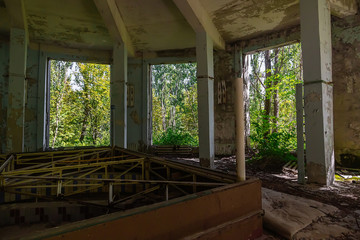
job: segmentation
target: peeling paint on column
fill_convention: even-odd
[[[6,152],[22,152],[24,149],[24,131],[25,109],[25,102],[26,80],[25,82],[27,53],[26,32],[22,29],[12,28],[10,32],[10,41],[9,72],[9,83],[8,88],[9,94],[8,99],[9,102],[7,112],[7,130],[6,134],[7,146]]]
[[[4,141],[6,138],[6,118],[7,114],[8,96],[8,78],[9,72],[8,74],[9,66],[9,47],[8,43],[2,42],[0,42],[0,139],[3,139],[3,141],[0,141],[0,153],[4,153],[6,148],[6,141]]]
[[[134,111],[131,111],[130,115],[132,120],[133,120],[135,124],[140,125],[141,123],[140,117],[139,116],[136,110],[132,110]]]
[[[38,111],[37,113],[38,104],[37,106],[38,94],[39,68],[39,50],[34,50],[28,49],[27,67],[26,72],[27,77],[26,84],[27,89],[26,90],[26,97],[25,114],[24,137],[24,151],[36,151],[37,149],[37,117]]]
[[[220,81],[225,81],[226,85],[226,103],[220,104],[216,101],[214,102],[215,128],[214,136],[215,138],[215,155],[228,155],[235,154],[235,128],[234,97],[234,90],[233,83],[235,74],[234,65],[234,57],[231,52],[221,51],[216,51],[214,55],[214,81],[215,86],[217,86]],[[215,87],[214,100],[218,99],[218,89],[219,88]]]

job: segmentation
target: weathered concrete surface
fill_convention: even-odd
[[[196,39],[197,44],[196,49],[197,71],[198,100],[199,144],[199,152],[200,164],[205,167],[213,168],[215,155],[214,146],[214,71],[213,48],[213,43],[209,35],[205,32],[198,32]]]
[[[29,49],[28,51],[26,72],[27,78],[26,103],[25,108],[25,114],[24,137],[24,152],[37,151],[37,129],[38,121],[37,123],[38,97],[38,92],[39,70],[39,51]]]
[[[143,118],[142,110],[143,100],[143,94],[141,94],[142,84],[143,83],[142,78],[143,61],[140,59],[129,59],[128,64],[128,83],[133,85],[135,94],[134,103],[134,107],[128,107],[127,112],[128,127],[127,136],[127,141],[128,139],[127,146],[131,150],[139,151],[140,142],[142,142],[142,129],[144,121],[146,127],[146,112]]]
[[[304,72],[304,99],[305,121],[306,149],[308,182],[329,185],[333,184],[335,167],[334,162],[334,145],[333,122],[333,86],[331,85],[332,77],[332,51],[330,3],[326,0],[320,0],[316,1],[308,0],[300,0],[301,20],[301,36]]]
[[[2,42],[0,40],[0,139],[6,139],[6,129],[7,117],[6,119],[7,114],[8,92],[8,86],[9,64],[9,47],[8,43]],[[6,141],[0,141],[0,153],[4,152],[6,148]]]
[[[30,40],[34,42],[73,48],[111,50],[113,43],[109,33],[113,31],[111,26],[105,24],[93,0],[65,0],[59,1],[37,0],[24,1],[29,31]],[[198,0],[191,4],[202,5],[203,9],[198,16],[201,23],[205,16],[215,27],[211,31],[219,33],[217,38],[221,38],[228,42],[249,39],[268,33],[272,33],[298,25],[300,20],[299,11],[299,0]],[[118,14],[124,23],[123,29],[127,31],[131,42],[136,51],[151,51],[192,48],[196,46],[196,36],[195,32],[185,18],[187,14],[182,14],[172,0],[153,0],[149,1],[137,0],[111,0],[112,9],[118,8]],[[330,0],[333,14],[342,17],[356,13],[356,0]],[[3,3],[0,7],[0,33],[9,34],[9,14]],[[179,0],[180,3],[187,2]]]
[[[71,224],[58,228],[50,229],[29,237],[26,239],[101,239],[125,239],[154,240],[161,239],[165,240],[182,239],[219,239],[223,240],[232,239],[256,239],[262,235],[262,219],[261,184],[259,180],[248,180],[239,184],[235,184],[202,192],[198,194],[194,194],[151,205],[116,213],[106,215],[84,221]],[[181,215],[181,221],[178,220]]]
[[[22,29],[12,28],[10,36],[10,46],[9,69],[8,102],[6,132],[7,152],[22,152],[24,149],[24,133],[25,111],[26,87],[26,70],[27,48],[27,41],[26,32]]]
[[[235,123],[234,100],[235,95],[233,82],[235,74],[234,65],[234,54],[230,52],[224,51],[216,51],[214,54],[214,74],[215,76],[214,80],[215,88],[214,92],[215,132],[214,136],[215,138],[215,154],[220,155],[226,155],[235,154]],[[219,103],[219,89],[225,95],[227,101]],[[225,90],[223,87],[222,83],[225,83]]]
[[[172,0],[176,5],[192,28],[196,33],[201,32],[206,32],[212,40],[215,47],[221,49],[225,49],[225,42],[209,15],[200,1],[184,0]]]
[[[358,5],[357,0],[329,0],[330,2],[331,10],[332,14],[338,17],[344,17],[354,15],[358,12]]]
[[[115,44],[113,52],[113,63],[111,67],[111,79],[110,83],[111,89],[110,93],[111,97],[111,127],[112,131],[111,138],[112,145],[124,148],[127,148],[127,93],[128,59],[127,50],[124,44]]]
[[[287,0],[265,1],[261,0],[243,1],[223,0],[225,1],[212,1],[200,0],[213,19],[215,25],[226,41],[232,41],[248,39],[258,36],[266,32],[268,33],[291,27],[297,25],[299,22],[299,0]]]
[[[334,118],[335,140],[335,151],[336,161],[347,167],[360,167],[360,53],[360,16],[353,16],[342,20],[338,19],[333,22],[333,70],[334,92]]]
[[[73,48],[86,48],[111,49],[113,44],[108,33],[108,31],[100,15],[99,14],[93,1],[82,0],[78,1],[67,0],[63,1],[49,1],[35,0],[33,1],[24,1],[27,14],[27,18],[29,30],[29,36],[32,41]]]

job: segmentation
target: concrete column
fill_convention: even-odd
[[[48,129],[46,125],[47,117],[49,113],[48,109],[50,105],[49,98],[50,100],[50,85],[49,87],[50,80],[48,74],[47,68],[48,70],[48,60],[46,56],[43,51],[39,51],[39,57],[38,61],[39,65],[38,86],[37,113],[37,151],[44,151],[48,145],[48,138],[47,134]]]
[[[199,156],[201,165],[207,167],[214,167],[214,77],[213,54],[213,42],[206,32],[198,32],[196,35],[196,48],[197,70],[198,96],[198,110],[199,132]]]
[[[127,148],[127,64],[128,66],[127,57],[127,52],[126,48],[124,44],[115,44],[113,51],[113,63],[111,71],[111,92],[111,114],[112,124],[111,128],[112,144],[119,147]]]
[[[7,145],[7,152],[24,152],[24,132],[25,112],[26,90],[26,71],[27,49],[27,35],[25,30],[16,28],[12,28],[10,31],[10,49],[9,72],[8,95],[7,122],[7,133],[6,137]]]
[[[334,145],[333,122],[333,97],[332,74],[332,54],[331,31],[331,19],[330,6],[328,0],[300,0],[301,22],[301,35],[304,69],[304,85],[305,91],[304,95],[305,103],[306,156],[307,160],[307,173],[309,182],[329,185],[333,183],[334,179]]]

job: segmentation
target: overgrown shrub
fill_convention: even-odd
[[[250,137],[252,141],[253,147],[257,150],[256,159],[274,159],[285,162],[297,159],[290,152],[296,148],[296,135],[294,130],[289,126],[285,130],[283,125],[275,131],[275,126],[270,126],[273,124],[267,124],[263,122],[252,122],[253,133]]]
[[[194,146],[198,146],[199,142],[198,141],[198,137],[192,135],[188,132],[184,131],[184,129],[178,128],[172,129],[174,128],[168,128],[167,130],[158,134],[153,136],[153,144],[156,145],[183,145]]]

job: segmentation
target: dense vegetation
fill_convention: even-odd
[[[52,60],[50,68],[51,79],[50,86],[50,131],[49,146],[53,148],[75,146],[91,146],[110,145],[110,69],[108,65],[92,64],[76,63]]]
[[[153,142],[154,145],[185,145],[198,146],[198,124],[196,70],[196,64],[187,63],[185,64],[173,64],[153,65],[151,69],[152,71],[152,100],[153,110],[152,108]]]
[[[251,146],[257,150],[259,158],[273,158],[288,160],[292,158],[290,152],[296,149],[296,120],[295,85],[302,82],[302,65],[301,48],[300,44],[295,44],[276,49],[264,51],[247,56],[248,66],[248,80],[250,84],[249,106],[251,127],[250,128]]]
[[[287,159],[291,158],[290,152],[296,149],[296,120],[295,97],[295,85],[302,82],[302,72],[301,49],[300,43],[275,49],[261,52],[246,56],[246,71],[245,79],[249,86],[249,97],[248,106],[251,124],[250,131],[251,147],[256,150],[258,158],[268,158]],[[96,64],[88,64],[57,61],[51,61],[50,110],[50,136],[49,143],[50,147],[100,145],[109,145],[110,111],[109,81],[110,77],[110,71],[109,66]],[[196,64],[187,63],[185,64],[164,64],[151,66],[152,82],[152,132],[154,145],[185,145],[198,146],[198,124],[196,70]]]

